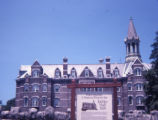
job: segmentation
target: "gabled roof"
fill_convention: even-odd
[[[36,66],[40,66],[39,62],[37,60],[33,63],[33,67],[35,65]]]
[[[130,39],[138,39],[139,38],[136,31],[133,21],[133,19],[131,17],[129,24],[128,30],[128,34],[127,38]]]

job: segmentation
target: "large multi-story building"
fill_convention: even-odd
[[[142,75],[142,71],[150,69],[151,65],[146,63],[143,63],[141,57],[140,53],[139,46],[140,41],[135,29],[132,18],[129,23],[128,34],[124,41],[126,46],[126,52],[125,63],[119,63],[115,64],[110,62],[110,58],[108,56],[105,60],[101,59],[98,64],[69,64],[67,57],[63,58],[63,64],[41,64],[37,61],[34,62],[33,65],[21,65],[20,69],[19,74],[16,81],[16,106],[20,107],[24,111],[30,108],[35,107],[42,111],[48,106],[53,106],[57,110],[62,111],[66,111],[70,109],[71,103],[71,89],[67,88],[67,85],[71,83],[73,78],[77,83],[87,83],[91,84],[98,83],[105,83],[110,81],[115,78],[122,82],[122,87],[117,87],[118,107],[118,112],[129,112],[135,110],[140,110],[144,109],[143,100],[145,96],[143,89],[143,84],[145,80]],[[81,92],[90,92],[103,93],[107,90],[104,88],[97,88],[93,89],[89,88],[80,89]]]

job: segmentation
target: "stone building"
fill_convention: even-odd
[[[108,56],[105,60],[103,59],[99,60],[99,64],[69,64],[67,57],[63,58],[63,64],[41,64],[37,61],[34,62],[33,65],[21,65],[19,72],[19,76],[17,77],[16,84],[16,106],[21,108],[24,112],[30,108],[34,107],[42,111],[48,106],[53,106],[57,110],[66,112],[70,110],[71,102],[71,89],[67,89],[67,85],[71,83],[73,78],[77,83],[96,83],[103,82],[105,83],[113,80],[113,78],[117,78],[118,81],[122,82],[122,87],[117,87],[118,103],[118,113],[125,113],[130,112],[134,110],[141,110],[145,109],[143,102],[144,97],[145,97],[143,89],[143,84],[145,80],[142,75],[142,71],[150,69],[151,65],[143,62],[141,58],[140,50],[139,49],[140,41],[135,29],[132,18],[129,23],[128,34],[124,41],[126,46],[126,55],[124,63],[119,63],[115,64],[110,62],[110,58]],[[90,88],[86,88],[84,89],[79,89],[80,91],[87,92],[92,92],[100,93],[105,91],[107,89],[101,88],[92,89]]]

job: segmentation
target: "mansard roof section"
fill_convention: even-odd
[[[134,40],[138,39],[139,39],[139,38],[136,31],[133,21],[133,19],[131,18],[129,23],[128,32],[127,39],[136,39]]]
[[[84,71],[85,67],[89,67],[88,68],[92,73],[94,77],[97,77],[97,72],[100,67],[103,71],[103,76],[106,76],[106,64],[68,64],[67,73],[70,74],[71,74],[72,67],[73,68],[75,69],[77,74],[77,78],[80,78],[81,73]],[[60,70],[62,74],[61,75],[61,79],[63,76],[62,77],[63,73],[63,64],[45,64],[40,66],[43,68],[43,74],[45,74],[50,78],[55,78],[54,73],[57,68],[60,69]],[[125,64],[121,64],[115,63],[116,64],[111,64],[111,74],[116,67],[119,69],[120,77],[125,77],[123,73],[124,73],[124,70]],[[25,73],[20,76],[19,77],[19,78],[23,78],[27,75],[31,75],[31,67],[32,69],[31,65],[21,65],[20,71],[25,71]]]
[[[77,73],[77,77],[80,77],[81,73],[83,72],[86,67],[92,72],[94,77],[97,77],[97,70],[100,68],[102,68],[104,76],[106,73],[106,69],[105,71],[106,67],[105,64],[69,64],[68,67],[68,73],[71,73],[71,69],[74,68],[75,68]]]
[[[133,74],[133,65],[138,64],[142,65],[143,70],[147,70],[151,69],[151,65],[152,64],[144,63],[140,61],[140,63],[138,63],[139,58],[137,61],[137,59],[133,62],[127,63],[126,62],[124,71],[123,76],[127,76],[127,74]]]
[[[111,64],[111,73],[113,73],[113,72],[116,67],[119,71],[120,77],[125,77],[127,76],[123,74],[124,72],[125,64],[121,63],[123,64],[119,63],[115,63]]]

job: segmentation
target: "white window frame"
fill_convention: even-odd
[[[142,69],[140,68],[135,68],[134,71],[134,75],[137,76],[142,76]]]
[[[38,78],[39,76],[39,70],[33,70],[32,73],[32,77],[34,78]]]
[[[135,86],[136,87],[136,91],[143,91],[143,83],[136,83]],[[139,85],[140,85],[140,86],[139,87]]]
[[[136,105],[143,105],[143,99],[144,99],[144,96],[138,95],[138,96],[136,96]],[[138,103],[137,103],[137,98],[140,98]],[[142,98],[142,101],[141,101],[141,98]],[[141,103],[142,102],[142,103]]]
[[[37,96],[33,96],[31,100],[32,106],[33,107],[39,107],[39,97]],[[36,99],[38,101],[33,101],[33,99]]]
[[[58,67],[55,71],[55,78],[59,78],[57,79],[61,78],[61,72],[59,68]]]
[[[98,78],[103,78],[103,72],[102,68],[99,68],[97,72],[98,74]]]
[[[119,69],[117,68],[115,68],[113,72],[114,73],[114,77],[118,78],[120,76],[119,73]]]
[[[76,78],[77,76],[76,75],[76,71],[77,70],[73,69],[71,71],[71,76],[72,78]]]
[[[87,67],[84,72],[85,72],[85,77],[89,77],[89,69]]]
[[[40,89],[40,85],[38,83],[34,83],[33,85],[32,83],[32,91],[34,92],[38,92]],[[34,87],[37,86],[39,87]]]

